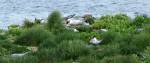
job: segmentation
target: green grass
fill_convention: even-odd
[[[9,26],[8,30],[0,30],[0,63],[70,63],[74,62],[85,63],[149,63],[150,59],[149,46],[150,48],[150,18],[148,17],[138,16],[134,19],[132,19],[126,15],[124,14],[119,14],[112,16],[111,15],[103,16],[99,18],[95,19],[92,17],[87,17],[86,20],[92,25],[90,26],[86,26],[82,25],[73,28],[77,28],[80,32],[74,32],[67,29],[65,27],[63,23],[62,24],[63,20],[60,13],[58,11],[54,11],[48,16],[47,21],[48,22],[42,23],[37,19],[33,22],[29,20],[25,20],[23,26],[13,25]],[[39,48],[36,52],[32,52],[22,57],[14,58],[11,57],[11,54],[16,53],[23,53],[31,50],[26,49],[31,46],[35,46]],[[90,39],[94,36],[100,40],[104,40],[99,44],[101,45],[93,45],[89,43]],[[108,32],[99,32],[100,29],[108,29]],[[140,29],[138,28],[142,29],[140,32],[135,30]]]

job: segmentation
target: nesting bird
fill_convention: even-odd
[[[74,32],[80,32],[76,29],[73,29]]]
[[[91,44],[96,45],[100,44],[102,41],[103,40],[99,40],[95,37],[91,39],[90,42]]]
[[[79,25],[83,24],[83,21],[81,20],[70,18],[71,19],[67,19],[67,24],[66,22],[67,26],[72,26]]]
[[[100,29],[100,31],[105,32],[109,31],[106,29]]]

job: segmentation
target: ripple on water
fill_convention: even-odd
[[[35,17],[38,18],[46,18],[50,12],[56,9],[60,10],[61,11],[63,15],[76,14],[80,16],[86,14],[86,13],[90,13],[96,16],[99,16],[109,14],[117,13],[119,12],[126,13],[130,16],[133,17],[135,12],[142,13],[150,15],[150,1],[148,0],[1,0],[0,3],[0,28],[7,28],[8,25],[13,24],[21,24],[22,22],[25,18],[34,19]]]

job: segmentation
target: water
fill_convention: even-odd
[[[77,15],[81,16],[88,13],[95,15],[93,16],[98,16],[110,14],[119,13],[127,13],[130,17],[134,16],[134,14],[138,12],[138,13],[142,13],[150,15],[150,1],[148,0],[0,0],[0,28],[6,29],[8,25],[13,24],[22,24],[23,20],[26,18],[30,19],[39,18],[46,18],[50,12],[57,9],[57,10],[61,11],[64,16],[67,15],[73,14],[77,14]]]

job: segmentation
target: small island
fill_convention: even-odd
[[[23,25],[10,25],[7,30],[0,29],[0,63],[149,63],[150,61],[150,17],[142,15],[138,15],[133,19],[132,19],[128,16],[125,14],[108,15],[99,17],[93,17],[92,15],[88,14],[81,17],[75,16],[76,15],[71,15],[66,17],[62,17],[60,12],[58,11],[54,11],[46,18],[48,19],[36,19],[32,21],[25,19]]]

